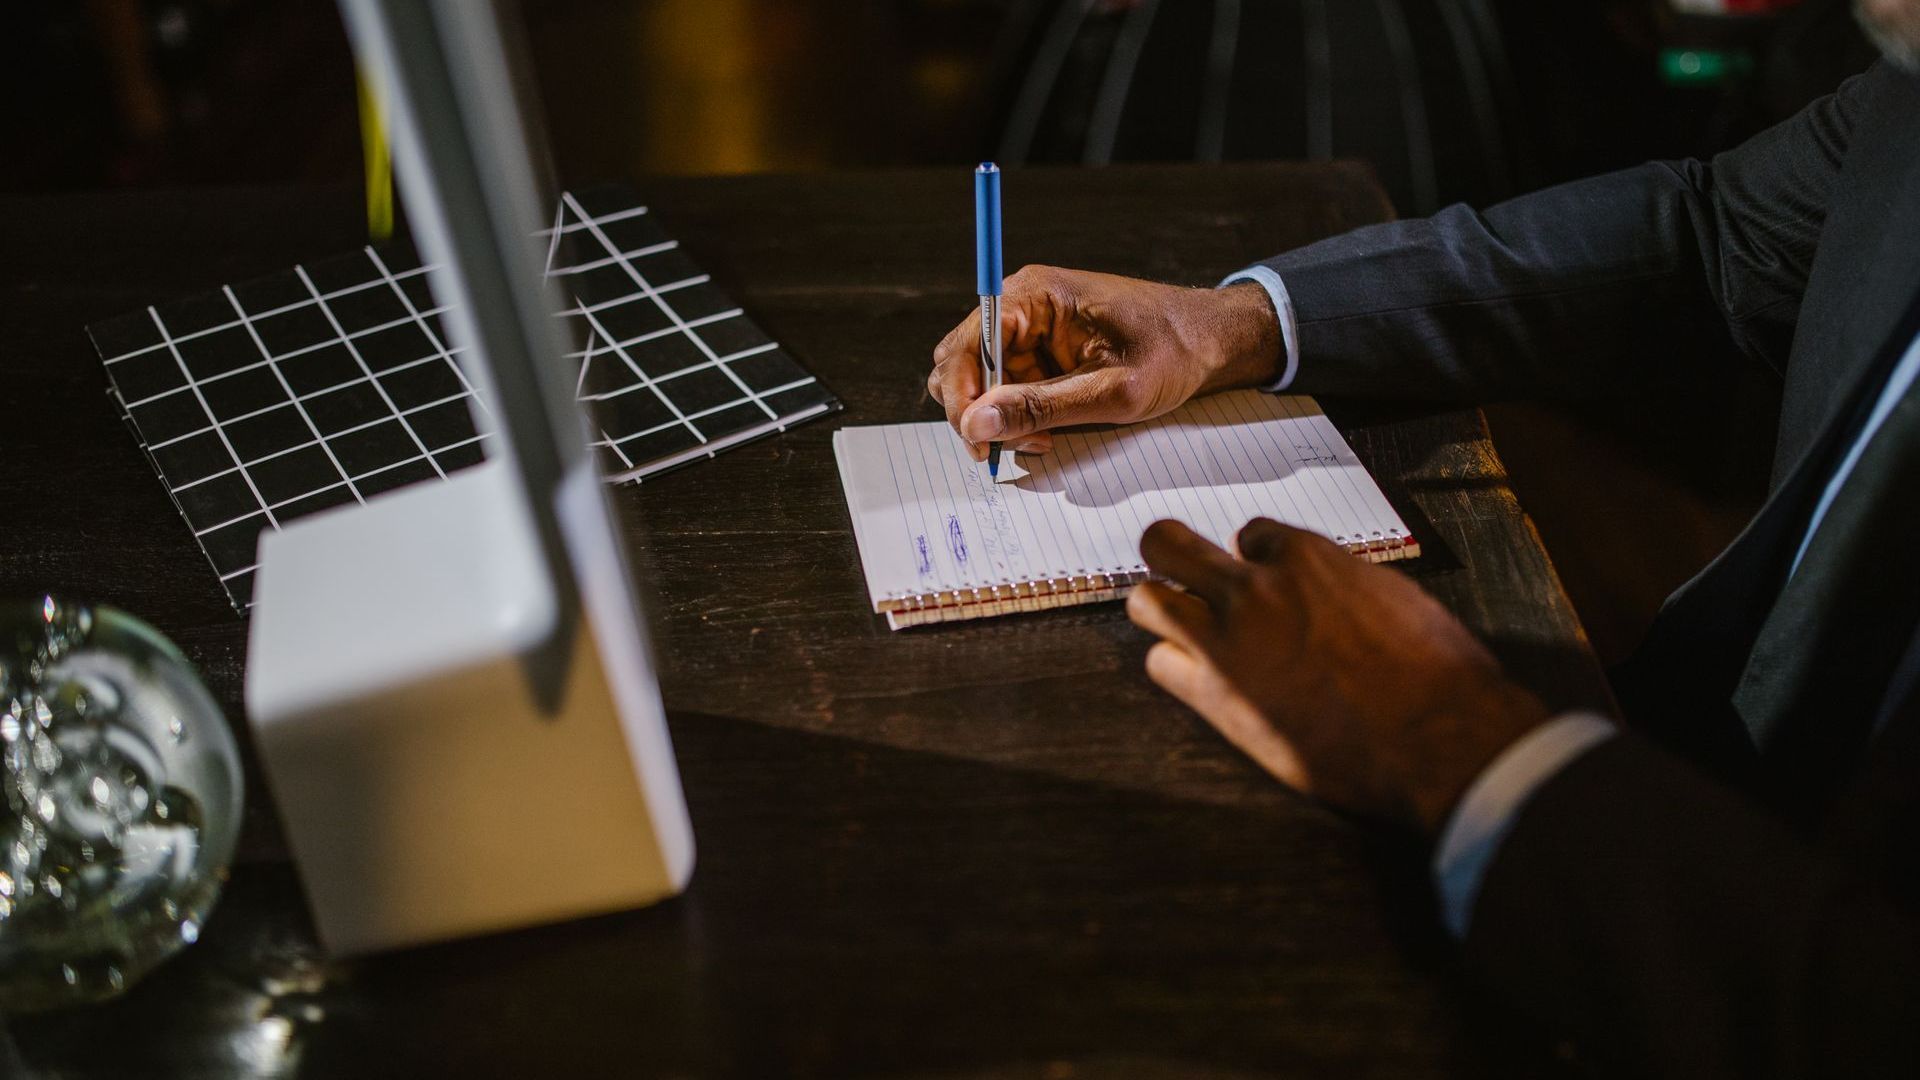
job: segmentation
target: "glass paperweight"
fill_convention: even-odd
[[[241,815],[241,772],[234,742],[220,710],[179,651],[154,629],[122,611],[45,599],[27,603],[0,603],[0,919],[0,1011],[26,1011],[97,1000],[119,993],[196,937],[226,878]]]

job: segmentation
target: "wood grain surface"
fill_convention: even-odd
[[[846,413],[616,493],[652,613],[662,686],[699,843],[699,866],[686,896],[647,910],[343,963],[320,953],[259,772],[251,766],[242,858],[201,942],[106,1007],[11,1019],[0,1064],[21,1075],[466,1076],[1481,1076],[1501,1051],[1477,1026],[1432,915],[1421,850],[1304,802],[1268,780],[1143,677],[1146,640],[1115,604],[894,633],[870,612],[829,445],[833,426],[937,418],[923,383],[933,343],[972,308],[970,176],[955,171],[659,180],[638,185],[668,227],[743,305],[846,400]],[[229,190],[0,200],[1,595],[59,594],[128,608],[180,642],[239,728],[245,628],[110,404],[85,323],[358,245],[358,199],[353,191]],[[1408,571],[1485,637],[1517,677],[1558,705],[1606,703],[1604,679],[1476,413],[1329,401],[1329,410],[1425,547]],[[1015,171],[1005,185],[1007,263],[1052,262],[1207,286],[1243,263],[1390,213],[1364,167],[1337,164]],[[565,873],[508,852],[501,873]],[[501,791],[501,815],[539,791]]]

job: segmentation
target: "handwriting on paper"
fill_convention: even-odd
[[[1325,449],[1309,444],[1293,441],[1294,457],[1299,465],[1340,466],[1344,464],[1339,455],[1330,448]]]
[[[1009,573],[1009,560],[1023,560],[1023,550],[1014,518],[998,485],[982,481],[983,469],[975,468],[964,471],[966,494],[977,519],[986,521],[987,527],[980,539],[981,546],[990,563],[1001,573]]]

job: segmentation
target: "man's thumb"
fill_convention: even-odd
[[[1099,369],[1032,383],[1006,384],[988,391],[970,405],[960,420],[960,432],[970,442],[1006,441],[1049,429],[1080,424],[1128,420],[1123,397],[1124,381],[1114,369]]]

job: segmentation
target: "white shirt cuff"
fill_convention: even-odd
[[[1295,313],[1287,288],[1279,274],[1267,266],[1257,264],[1231,274],[1220,283],[1220,287],[1241,282],[1253,282],[1262,286],[1269,295],[1280,324],[1284,355],[1280,379],[1264,388],[1270,392],[1285,391],[1294,381],[1298,364],[1297,329]]]
[[[1596,713],[1565,713],[1518,739],[1481,772],[1455,808],[1440,838],[1433,865],[1443,920],[1454,937],[1464,939],[1486,870],[1532,794],[1579,756],[1615,734],[1613,723]]]

